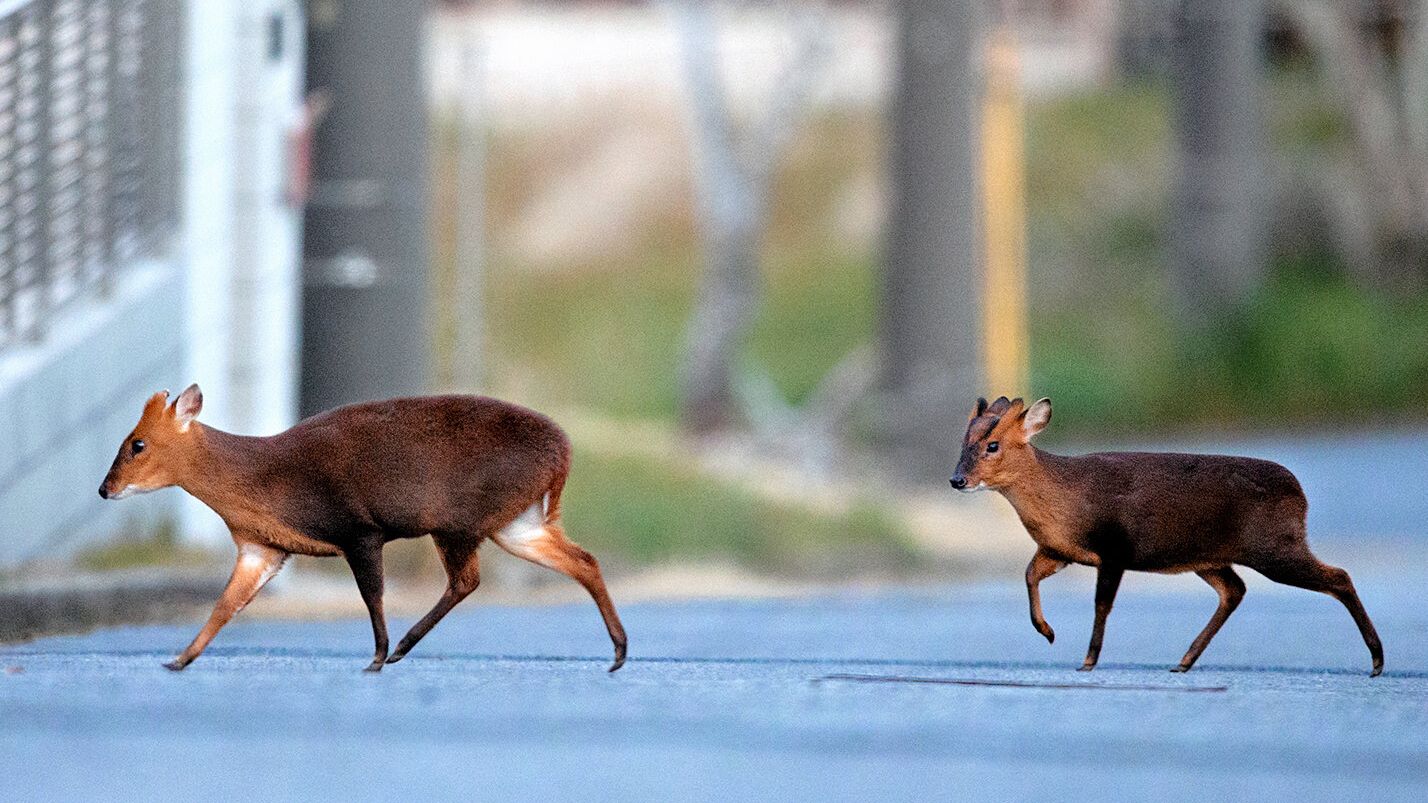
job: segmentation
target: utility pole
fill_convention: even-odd
[[[949,465],[967,412],[982,389],[983,339],[981,249],[979,233],[981,155],[978,144],[982,80],[982,55],[975,4],[970,0],[908,0],[899,4],[898,65],[890,172],[893,186],[889,241],[884,272],[884,306],[881,323],[882,365],[880,437],[884,453],[895,468],[919,474]]]
[[[428,111],[424,88],[425,4],[413,2],[353,2],[349,0],[309,0],[307,83],[309,93],[322,93],[331,106],[315,133],[314,179],[305,217],[301,408],[305,414],[356,401],[424,392],[428,388],[430,368],[427,196]]]
[[[987,77],[982,126],[983,227],[985,262],[983,270],[983,345],[986,393],[1013,396],[1030,393],[1028,292],[1023,118],[1020,88],[1020,60],[1009,12],[1004,14],[990,37],[987,53]]]
[[[1182,323],[1195,330],[1213,326],[1222,314],[1243,303],[1264,279],[1268,216],[1266,149],[1262,97],[1264,7],[1259,0],[1178,0],[1171,72],[1178,169],[1170,239],[1175,286]]]

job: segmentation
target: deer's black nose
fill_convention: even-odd
[[[952,487],[959,490],[966,488],[966,482],[965,478],[958,476],[953,476],[949,481]]]
[[[105,486],[101,485],[98,490],[99,496],[103,499],[109,499],[109,494]]]

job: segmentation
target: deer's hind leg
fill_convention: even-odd
[[[1197,574],[1218,592],[1220,600],[1216,611],[1201,633],[1197,636],[1178,666],[1172,669],[1173,672],[1184,672],[1190,669],[1218,631],[1237,607],[1243,598],[1246,588],[1244,583],[1230,565],[1220,568],[1197,571]]]
[[[593,598],[602,616],[615,650],[614,662],[608,671],[614,672],[622,666],[626,658],[627,636],[607,590],[597,561],[591,554],[567,538],[558,521],[547,520],[543,503],[538,502],[493,536],[493,540],[502,548],[516,556],[567,575],[581,584]]]
[[[1298,543],[1276,553],[1257,556],[1252,562],[1246,562],[1249,566],[1275,582],[1325,593],[1339,600],[1350,612],[1371,654],[1372,664],[1371,676],[1375,677],[1382,673],[1384,659],[1382,645],[1376,630],[1363,606],[1350,577],[1343,569],[1325,564],[1318,560],[1301,538]]]
[[[416,623],[400,641],[394,651],[385,661],[389,664],[398,662],[447,614],[478,587],[480,581],[479,572],[479,538],[471,535],[459,533],[455,534],[433,534],[432,539],[448,578],[447,588],[432,609]]]
[[[383,601],[384,588],[383,567],[383,554],[384,542],[381,535],[365,535],[355,540],[344,552],[362,598],[368,610],[374,637],[374,657],[364,671],[377,673],[384,666],[388,653],[388,635],[385,621]]]

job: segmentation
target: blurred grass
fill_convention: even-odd
[[[1216,330],[1198,337],[1179,337],[1170,316],[1151,306],[1110,315],[1099,321],[1073,314],[1052,315],[1036,320],[1034,382],[1038,391],[1056,398],[1061,433],[1150,432],[1207,427],[1263,428],[1364,426],[1402,420],[1422,420],[1421,400],[1428,394],[1428,297],[1381,297],[1358,288],[1335,272],[1316,273],[1297,265],[1280,265],[1270,280],[1241,311],[1227,317]]]
[[[616,417],[674,419],[677,399],[675,370],[692,301],[693,256],[672,256],[631,264],[624,270],[531,275],[514,270],[501,271],[489,284],[489,309],[496,386],[535,386],[538,396],[564,404],[588,407]],[[765,311],[750,336],[749,353],[766,368],[790,401],[802,401],[831,367],[873,334],[876,306],[875,277],[866,256],[791,254],[775,256],[767,262]]]
[[[667,255],[636,261],[619,271],[570,271],[537,275],[517,270],[496,271],[488,286],[491,347],[496,356],[493,367],[495,385],[535,386],[536,395],[565,404],[585,406],[619,417],[673,417],[676,397],[674,370],[692,297],[692,256]]]
[[[1267,284],[1212,331],[1191,337],[1177,329],[1170,300],[1165,251],[1173,158],[1167,88],[1154,82],[1114,86],[1029,105],[1026,130],[1033,392],[1057,400],[1059,440],[1184,430],[1344,424],[1348,408],[1358,423],[1373,419],[1423,420],[1420,400],[1428,395],[1428,294],[1382,297],[1351,284],[1330,253],[1278,251]],[[688,204],[659,209],[647,230],[633,233],[627,256],[584,261],[579,253],[557,266],[524,264],[494,236],[487,282],[492,391],[542,407],[579,406],[613,418],[674,420],[675,376],[697,270],[696,232]],[[876,231],[848,231],[848,203],[864,195],[885,206],[881,192],[885,131],[876,112],[828,114],[810,121],[780,169],[763,253],[764,303],[744,356],[761,364],[790,403],[801,402],[844,354],[875,337],[881,240]],[[794,566],[832,544],[894,564],[912,559],[886,514],[873,509],[832,517],[772,508],[740,491],[642,458],[611,458],[584,452],[570,482],[571,534],[599,553],[616,552],[640,563],[683,557],[732,557],[766,566]],[[515,222],[541,186],[554,186],[588,148],[589,128],[491,141],[488,219],[495,233]],[[1346,137],[1342,120],[1302,71],[1283,70],[1271,79],[1270,134],[1275,158],[1306,164],[1340,155]],[[448,172],[437,174],[438,192],[451,190]]]
[[[76,567],[87,571],[104,572],[150,567],[176,568],[195,567],[206,567],[225,559],[216,552],[189,546],[179,537],[174,521],[164,520],[152,529],[131,526],[116,539],[81,551],[75,555],[73,562]]]
[[[1332,252],[1287,241],[1276,242],[1267,282],[1209,331],[1187,334],[1177,326],[1169,294],[1165,247],[1172,160],[1165,88],[1145,83],[1034,107],[1029,115],[1028,136],[1032,295],[1032,368],[1035,393],[1054,397],[1058,412],[1056,438],[1183,429],[1339,426],[1422,419],[1421,400],[1428,390],[1428,293],[1387,295],[1355,285]],[[1302,69],[1282,69],[1270,77],[1269,134],[1275,160],[1312,165],[1338,156],[1348,137],[1342,119]]]
[[[1126,431],[1341,423],[1344,397],[1375,416],[1422,418],[1415,401],[1428,394],[1428,295],[1382,297],[1351,284],[1329,253],[1278,253],[1267,285],[1212,332],[1191,337],[1175,329],[1164,255],[1172,163],[1167,94],[1162,84],[1125,84],[1030,105],[1027,132],[1033,390],[1058,401],[1057,438]],[[495,385],[541,401],[582,406],[616,417],[673,419],[676,401],[675,374],[698,265],[692,221],[672,215],[624,262],[535,271],[496,249],[488,287]],[[765,249],[763,309],[746,348],[791,402],[804,400],[829,368],[876,333],[878,238],[857,244],[838,232],[839,202],[860,177],[880,174],[883,132],[876,115],[843,112],[813,120],[780,171]],[[1345,141],[1342,121],[1303,73],[1284,69],[1273,77],[1270,133],[1277,158],[1326,158]],[[542,145],[525,141],[492,143],[493,226],[513,220],[536,180],[558,180],[579,140],[567,132]]]
[[[598,555],[614,554],[639,565],[679,559],[732,559],[749,568],[764,572],[846,577],[860,572],[912,570],[926,564],[902,526],[875,506],[854,503],[847,510],[821,511],[773,503],[744,488],[714,480],[687,466],[632,456],[605,456],[578,449],[562,504],[568,534]]]

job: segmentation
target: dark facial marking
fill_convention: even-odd
[[[965,444],[969,446],[976,443],[989,436],[1001,420],[999,416],[982,416],[969,423]]]

